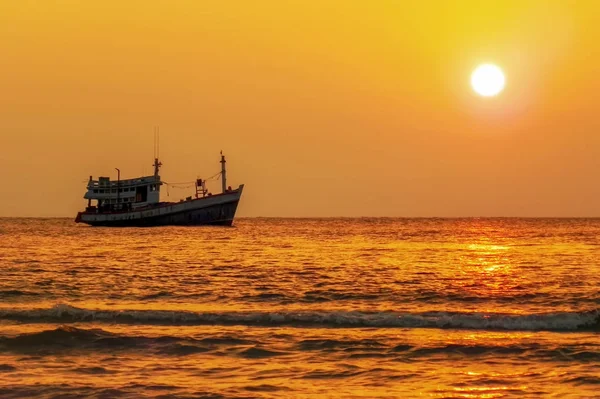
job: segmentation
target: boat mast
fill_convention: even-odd
[[[88,185],[88,189],[92,186],[92,182],[93,178],[91,175],[89,178]],[[91,207],[91,198],[88,198],[88,208]]]
[[[153,165],[154,169],[154,176],[157,177],[158,177],[159,173],[159,169],[162,165],[162,164],[157,157],[156,159],[155,157]]]
[[[220,162],[222,166],[221,171],[222,188],[222,192],[225,193],[226,191],[227,186],[226,183],[226,162],[225,157],[221,150],[221,160]]]
[[[159,173],[159,169],[162,165],[162,164],[159,160],[159,128],[155,126],[154,135],[154,161],[153,165],[154,169],[154,177],[158,177]]]
[[[117,184],[117,202],[115,206],[115,209],[119,209],[120,195],[120,169],[118,168],[114,168],[116,169],[118,173]]]

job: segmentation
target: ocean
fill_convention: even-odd
[[[0,218],[0,398],[377,398],[600,398],[600,219],[560,219],[478,218],[456,219],[346,218],[307,219],[237,218],[233,227],[94,228],[75,224],[72,219],[32,219]]]

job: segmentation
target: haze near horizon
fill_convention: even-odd
[[[89,175],[116,178],[116,166],[124,179],[152,173],[153,126],[161,126],[161,177],[168,182],[187,182],[219,172],[219,150],[227,155],[230,185],[246,184],[237,216],[559,216],[600,216],[600,188],[596,183],[600,160],[599,78],[600,54],[596,51],[600,28],[594,18],[600,10],[597,2],[502,1],[498,2],[463,1],[423,3],[389,1],[356,4],[337,0],[317,2],[295,1],[108,1],[99,3],[72,1],[45,2],[25,1],[0,3],[0,47],[4,60],[0,74],[1,152],[0,216],[73,216],[85,207],[84,188]],[[471,88],[471,73],[482,64],[498,65],[507,80],[499,93],[489,97],[480,96]],[[175,201],[192,194],[192,189],[163,188],[163,200]]]

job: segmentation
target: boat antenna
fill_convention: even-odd
[[[159,169],[162,165],[162,164],[159,160],[159,127],[155,125],[154,132],[154,161],[153,165],[154,169],[154,177],[158,177],[159,173]]]

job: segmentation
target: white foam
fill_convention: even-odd
[[[197,312],[158,310],[95,310],[79,308],[66,304],[59,304],[50,308],[30,309],[5,309],[0,312],[0,319],[22,320],[32,322],[83,322],[90,321],[120,323],[159,324],[218,324],[225,324],[275,326],[285,325],[290,326],[357,327],[404,328],[445,328],[495,330],[530,330],[571,331],[581,329],[598,329],[600,322],[600,311],[574,312],[562,312],[541,314],[515,315],[487,313],[452,313],[446,312],[404,313],[384,312],[376,313],[354,312]]]

